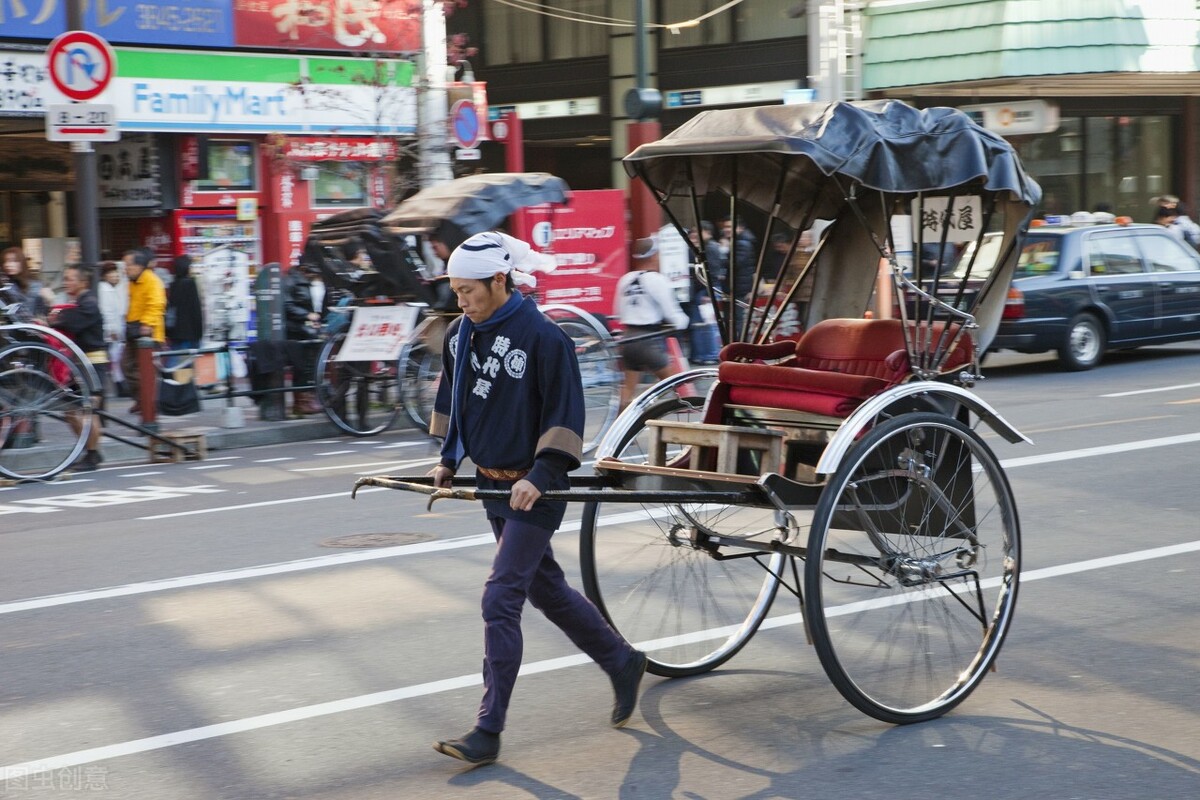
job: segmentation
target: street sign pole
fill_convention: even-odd
[[[100,232],[98,212],[98,181],[96,153],[90,141],[71,141],[71,147],[76,182],[75,197],[75,215],[82,262],[92,267],[100,261]],[[87,0],[67,0],[67,30],[84,30],[84,7]]]

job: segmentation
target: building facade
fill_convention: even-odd
[[[417,134],[416,85],[412,53],[420,47],[419,15],[406,4],[381,11],[368,0],[340,0],[315,6],[327,13],[299,15],[289,0],[190,0],[183,4],[161,0],[111,0],[86,5],[83,26],[111,43],[116,65],[106,88],[88,103],[112,105],[120,132],[119,141],[93,143],[102,258],[118,258],[128,248],[150,246],[163,258],[187,252],[218,281],[230,270],[246,283],[261,263],[296,264],[310,223],[346,207],[385,206],[393,201],[395,168],[400,149]],[[56,245],[76,235],[74,192],[78,180],[71,142],[47,141],[46,108],[67,102],[51,74],[48,43],[68,28],[63,3],[17,4],[0,2],[0,247],[23,246],[51,280],[72,252]],[[64,68],[81,76],[95,53],[83,50]]]
[[[718,0],[651,0],[646,28],[648,84],[661,90],[666,105],[658,118],[665,134],[704,108],[778,103],[811,91],[818,100],[893,97],[921,106],[960,106],[1014,142],[1031,174],[1043,185],[1045,213],[1105,208],[1146,222],[1152,212],[1151,197],[1178,194],[1194,210],[1199,179],[1195,160],[1200,84],[1197,5],[1193,0],[1144,0],[1031,2],[1027,0],[808,0],[751,0],[708,16],[726,5]],[[626,185],[620,159],[628,149],[623,98],[636,77],[636,0],[558,0],[539,13],[498,3],[473,3],[450,19],[451,30],[467,35],[480,51],[472,60],[478,77],[487,82],[492,113],[511,108],[523,116],[527,167],[555,172],[577,188]],[[503,153],[496,144],[483,147],[485,168],[503,169]]]

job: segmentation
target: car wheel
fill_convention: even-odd
[[[1077,314],[1070,322],[1064,341],[1058,349],[1059,358],[1065,368],[1072,371],[1088,370],[1099,364],[1105,351],[1106,337],[1103,326],[1094,315],[1087,313]]]

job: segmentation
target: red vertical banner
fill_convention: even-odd
[[[627,270],[628,263],[625,194],[620,190],[590,190],[573,192],[567,205],[548,204],[524,209],[516,214],[529,234],[529,241],[542,252],[553,254],[558,265],[553,273],[538,273],[538,293],[543,304],[563,303],[578,306],[602,318],[612,315],[616,283]]]
[[[310,207],[310,183],[300,179],[297,167],[280,160],[275,160],[269,163],[268,176],[268,201],[263,213],[264,247],[265,262],[278,262],[285,271],[299,263],[308,229],[315,217]]]

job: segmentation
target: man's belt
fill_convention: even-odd
[[[476,472],[491,480],[504,481],[516,481],[522,479],[531,471],[527,469],[495,469],[476,466]]]

